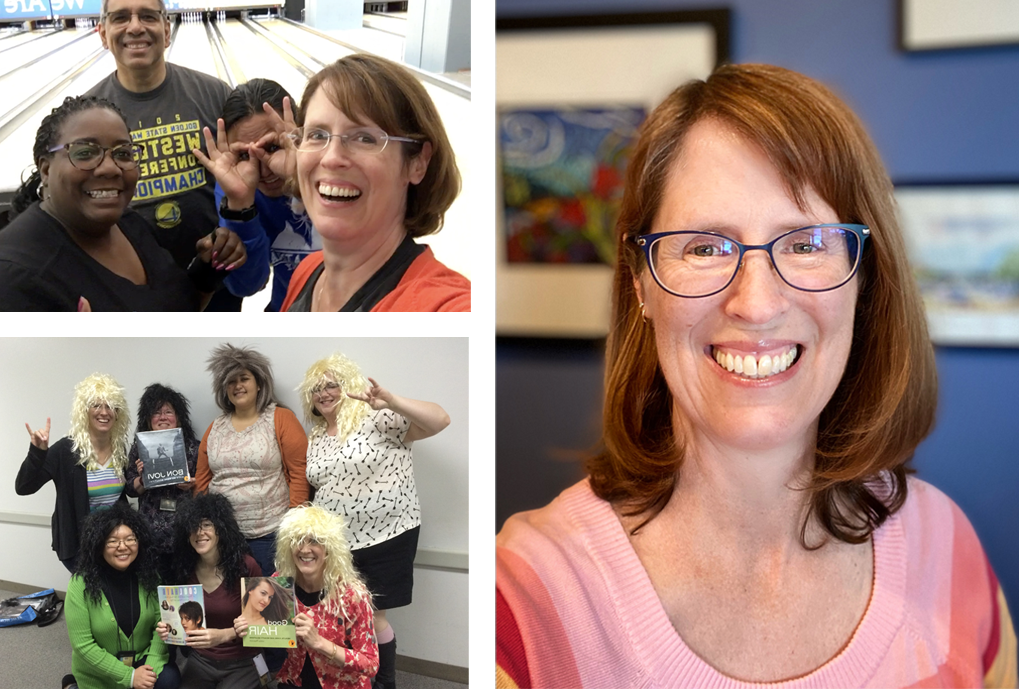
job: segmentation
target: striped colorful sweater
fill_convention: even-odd
[[[497,687],[661,687],[736,688],[758,686],[723,675],[694,654],[675,631],[623,529],[609,504],[594,496],[586,480],[565,491],[546,508],[511,516],[497,538]],[[1016,638],[1002,591],[973,529],[961,511],[945,494],[920,480],[910,479],[907,504],[873,534],[874,574],[871,602],[847,646],[835,657],[806,676],[769,685],[786,689],[833,687],[1017,687]]]

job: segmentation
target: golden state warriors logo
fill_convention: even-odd
[[[155,210],[155,221],[160,228],[170,228],[179,224],[181,220],[181,211],[177,201],[167,201],[159,204]]]

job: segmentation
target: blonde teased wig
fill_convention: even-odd
[[[89,414],[91,408],[97,404],[105,403],[113,410],[115,417],[111,432],[111,440],[112,450],[110,467],[121,477],[128,460],[129,438],[131,422],[124,390],[111,376],[95,373],[76,385],[74,402],[72,407],[70,437],[73,443],[73,450],[79,455],[79,463],[88,470],[97,470],[101,468],[91,440]]]
[[[277,531],[275,565],[280,576],[297,577],[297,571],[293,554],[305,541],[314,540],[323,546],[325,553],[324,586],[322,598],[329,613],[349,619],[348,612],[343,605],[343,592],[348,589],[352,591],[355,601],[371,601],[371,595],[354,566],[352,555],[345,533],[346,526],[342,517],[310,502],[288,510]]]
[[[362,422],[372,409],[367,403],[344,396],[347,391],[360,393],[369,388],[369,382],[362,374],[357,364],[339,352],[315,362],[308,370],[302,383],[297,389],[301,395],[302,405],[306,420],[313,425],[309,440],[313,439],[325,432],[327,425],[326,421],[313,406],[313,390],[329,380],[339,384],[344,395],[340,402],[337,412],[337,438],[340,443],[344,442],[351,434],[359,429]]]

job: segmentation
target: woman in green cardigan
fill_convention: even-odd
[[[136,689],[176,689],[180,680],[179,671],[173,663],[168,663],[168,649],[156,632],[159,615],[157,589],[158,581],[150,529],[143,516],[126,505],[119,504],[91,514],[84,525],[76,572],[69,582],[65,602],[65,612],[72,651],[72,669],[79,689],[109,689],[113,687]]]

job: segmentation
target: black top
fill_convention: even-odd
[[[137,285],[102,266],[75,243],[57,220],[42,210],[37,201],[0,232],[0,311],[77,311],[79,298],[85,296],[93,311],[197,311],[200,307],[200,296],[184,270],[177,266],[167,251],[160,247],[144,219],[129,208],[117,224],[137,253],[147,276],[147,285]]]
[[[139,604],[138,581],[133,565],[123,572],[115,569],[104,562],[101,566],[102,572],[101,588],[114,614],[115,620],[125,636],[132,640],[134,630],[137,625],[141,615],[141,609]]]
[[[302,689],[321,689],[321,684],[317,676],[309,653],[305,654],[305,662],[302,668],[301,677]],[[308,592],[295,583],[295,594],[298,600],[304,605],[308,607],[312,607],[321,601],[322,591]]]
[[[125,115],[133,142],[142,147],[137,184],[132,205],[150,224],[161,246],[168,249],[180,267],[186,268],[196,253],[195,242],[212,231],[220,224],[214,197],[215,180],[191,153],[192,147],[207,151],[201,128],[208,126],[214,133],[225,102],[232,90],[228,84],[214,77],[174,64],[166,63],[166,79],[151,91],[139,93],[125,89],[113,72],[84,94],[105,98],[118,106]]]
[[[76,556],[79,550],[80,533],[83,524],[90,511],[88,494],[86,469],[79,463],[79,456],[72,449],[73,444],[70,438],[64,437],[44,450],[31,445],[16,478],[15,489],[18,495],[34,494],[52,479],[56,489],[55,509],[51,524],[53,549],[62,561]],[[120,500],[127,500],[122,494]]]
[[[418,256],[426,250],[426,246],[417,244],[408,234],[390,258],[348,301],[339,311],[344,312],[368,312],[396,287],[409,267]],[[287,311],[306,312],[311,310],[312,297],[315,286],[324,269],[324,262],[314,270]]]

